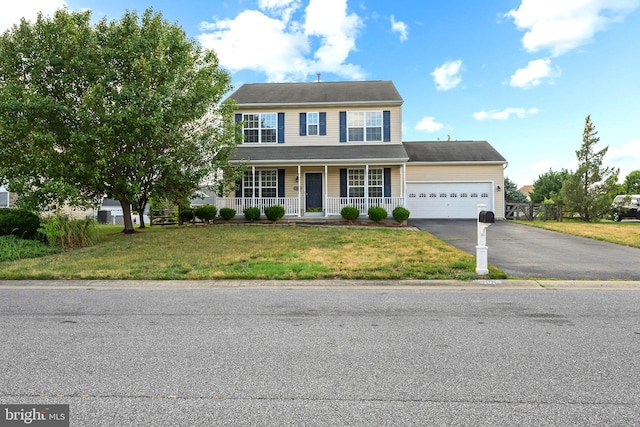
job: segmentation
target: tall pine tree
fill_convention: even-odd
[[[609,147],[596,151],[596,145],[600,139],[590,116],[586,117],[582,140],[582,147],[576,151],[579,164],[578,169],[568,177],[562,188],[562,195],[566,208],[579,214],[582,219],[587,222],[603,217],[608,211],[611,203],[610,196],[611,191],[617,186],[618,170],[610,167],[603,166],[603,159]]]

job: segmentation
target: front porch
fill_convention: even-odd
[[[238,215],[242,215],[244,209],[252,207],[258,207],[264,214],[264,209],[271,206],[278,205],[282,206],[285,211],[285,216],[322,216],[326,217],[333,216],[340,216],[342,209],[347,206],[351,206],[355,207],[360,211],[360,215],[367,215],[368,209],[373,206],[379,206],[385,209],[389,215],[398,206],[405,207],[405,197],[325,197],[322,209],[315,208],[307,209],[302,196],[297,197],[278,197],[256,198],[232,197],[218,198],[216,203],[218,208],[230,208],[235,210]]]

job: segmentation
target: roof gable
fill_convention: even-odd
[[[401,105],[403,101],[392,81],[355,81],[353,82],[329,82],[245,84],[230,95],[229,99],[235,100],[239,107],[256,106],[277,106],[319,104],[356,104]]]
[[[473,163],[477,162],[506,163],[506,159],[492,146],[486,141],[424,141],[420,142],[402,142],[409,158],[409,163],[415,162],[426,163]]]

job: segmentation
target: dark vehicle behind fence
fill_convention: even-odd
[[[619,195],[614,198],[611,206],[612,218],[615,221],[620,221],[625,218],[640,219],[640,213],[639,209],[640,199],[640,195]]]

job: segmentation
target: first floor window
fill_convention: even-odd
[[[365,193],[365,169],[349,169],[348,172],[347,188],[348,192],[348,197],[364,197]],[[368,174],[368,179],[367,183],[368,187],[368,197],[382,197],[383,195],[384,180],[383,169],[369,169]]]
[[[252,171],[245,171],[243,181],[243,193],[246,198],[254,197],[268,198],[277,197],[277,170],[258,170],[255,175],[253,175]]]

